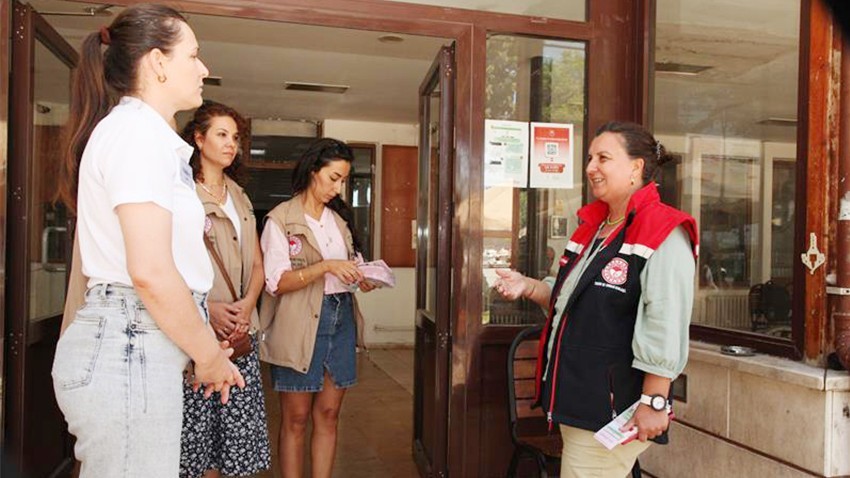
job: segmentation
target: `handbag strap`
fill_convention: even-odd
[[[234,302],[239,300],[237,293],[229,275],[217,250],[216,250],[207,234],[203,234],[204,242],[206,247],[220,271],[233,298]]]

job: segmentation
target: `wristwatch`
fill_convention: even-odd
[[[655,411],[664,411],[667,406],[667,399],[663,395],[657,394],[650,395],[642,394],[640,398],[640,403],[644,404],[650,407]]]

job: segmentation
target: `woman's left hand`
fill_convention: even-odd
[[[376,284],[371,281],[364,279],[358,283],[359,289],[364,292],[369,292],[379,287]]]
[[[621,429],[624,433],[633,427],[637,427],[638,433],[637,438],[642,442],[660,435],[667,430],[670,421],[667,411],[656,411],[644,404],[639,404],[633,416]]]
[[[243,298],[238,301],[234,302],[231,304],[239,309],[236,315],[236,319],[239,325],[238,330],[242,332],[246,332],[250,329],[252,312],[256,304],[252,302],[247,298]]]

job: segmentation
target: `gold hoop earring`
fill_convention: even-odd
[[[164,83],[168,80],[167,79],[166,75],[162,74],[164,75],[158,75],[157,78],[158,82],[163,83]]]

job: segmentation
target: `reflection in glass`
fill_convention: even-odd
[[[65,206],[59,203],[54,204],[54,195],[58,188],[59,166],[62,153],[62,128],[68,118],[70,86],[70,69],[40,42],[36,42],[35,55],[34,116],[32,176],[31,210],[33,215],[30,223],[30,305],[29,316],[30,320],[38,320],[62,314],[64,307],[66,263],[69,254],[66,227],[67,212]]]
[[[681,160],[662,171],[661,189],[664,200],[692,214],[699,224],[701,244],[693,324],[763,333],[778,337],[790,337],[795,189],[800,1],[771,0],[754,5],[719,1],[657,0],[654,115],[656,135],[671,152],[679,153]],[[768,20],[755,23],[741,20],[756,17]]]
[[[429,120],[427,144],[421,146],[427,153],[420,162],[419,189],[427,203],[423,214],[426,219],[425,227],[420,231],[424,241],[418,242],[426,247],[425,284],[425,300],[424,309],[429,312],[431,317],[436,317],[438,242],[437,238],[438,224],[438,203],[440,128],[440,87],[438,82],[428,101],[426,118]]]
[[[372,248],[372,232],[373,228],[372,221],[373,159],[374,149],[370,146],[356,146],[352,146],[355,157],[349,177],[347,200],[354,213],[353,224],[362,245],[364,259],[368,261],[374,258]]]
[[[487,42],[485,119],[531,122],[567,123],[574,125],[573,144],[573,184],[564,184],[560,189],[520,188],[501,186],[485,187],[482,216],[483,228],[482,260],[484,280],[483,322],[489,324],[524,324],[542,321],[544,317],[539,307],[530,303],[505,301],[490,287],[497,277],[495,271],[501,268],[512,268],[538,280],[557,273],[558,259],[576,226],[575,213],[582,204],[583,188],[583,140],[585,125],[585,44],[580,42],[556,41],[506,35],[491,35]]]

